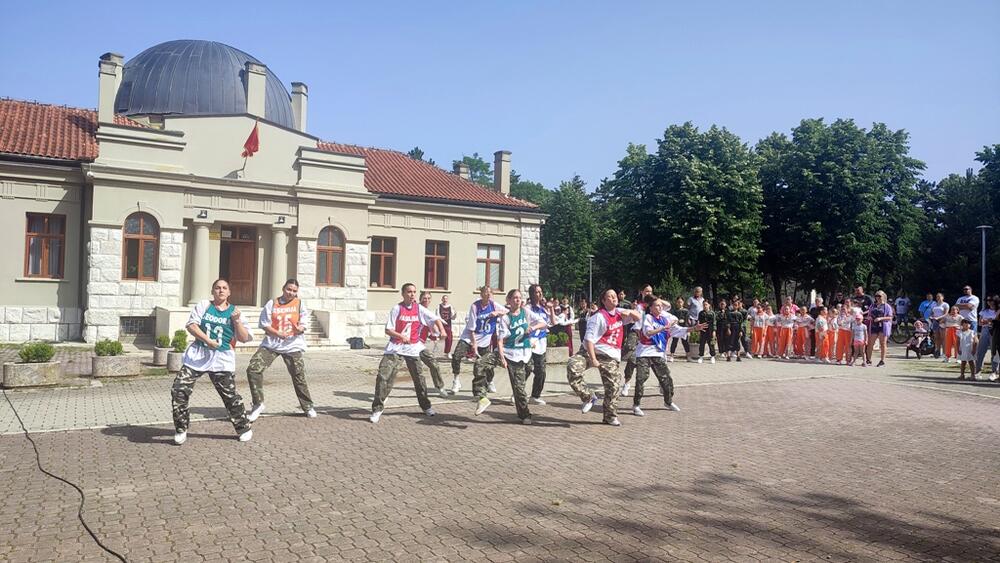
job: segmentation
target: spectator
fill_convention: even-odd
[[[876,367],[881,367],[885,365],[885,359],[887,351],[887,340],[892,329],[893,313],[892,308],[887,302],[887,296],[884,291],[878,290],[875,295],[875,302],[869,310],[871,319],[871,331],[869,335],[865,356],[866,363],[870,365],[875,342],[878,341],[880,345],[880,360]]]
[[[924,301],[920,304],[918,308],[918,312],[923,319],[925,323],[930,324],[931,310],[934,304],[934,297],[932,293],[927,293]]]
[[[865,293],[864,287],[859,285],[855,289],[855,291],[851,299],[851,301],[854,307],[858,308],[863,316],[867,317],[870,309],[874,303],[873,297]]]
[[[911,300],[905,296],[902,290],[900,290],[894,303],[897,322],[902,323],[907,319],[911,305]]]
[[[980,301],[978,297],[973,294],[971,286],[967,285],[963,287],[963,295],[957,299],[955,304],[958,308],[961,317],[970,321],[971,329],[973,333],[977,332],[978,325],[977,321],[977,317]]]
[[[986,303],[979,317],[980,334],[976,360],[977,366],[977,372],[982,373],[984,370],[985,359],[986,353],[992,349],[993,331],[992,326],[997,316],[997,310],[1000,306],[997,296],[986,298]],[[991,360],[994,365],[998,363],[998,359],[994,352]]]
[[[694,288],[693,295],[687,300],[687,306],[689,317],[689,326],[693,325],[698,323],[699,316],[704,307],[705,300],[703,296],[703,289],[699,286]]]
[[[930,318],[932,334],[934,334],[935,348],[935,357],[939,357],[944,346],[945,338],[945,331],[942,322],[944,318],[949,313],[950,305],[944,301],[943,293],[937,293],[934,304],[932,305]]]

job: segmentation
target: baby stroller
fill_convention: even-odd
[[[915,352],[917,359],[921,359],[923,355],[933,355],[935,349],[933,340],[930,336],[928,328],[923,322],[918,320],[914,324],[914,331],[913,336],[906,342],[906,357],[908,358],[911,351]]]

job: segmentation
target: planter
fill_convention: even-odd
[[[568,362],[569,356],[569,351],[568,347],[548,347],[546,353],[546,364],[564,364]]]
[[[130,376],[139,375],[141,368],[141,364],[138,356],[124,355],[118,356],[96,356],[92,357],[92,377],[99,378],[104,378]]]
[[[167,363],[166,361],[167,370],[172,373],[180,371],[183,364],[182,360],[184,352],[174,352],[172,351],[167,354]]]
[[[155,347],[153,353],[153,365],[158,366],[163,366],[167,364],[168,354],[173,348],[167,347],[165,348]]]
[[[52,385],[62,384],[66,379],[61,361],[40,363],[3,363],[3,387],[7,388]]]

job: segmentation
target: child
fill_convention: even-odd
[[[716,362],[716,346],[717,318],[716,313],[712,309],[711,303],[706,300],[703,304],[703,310],[699,313],[697,323],[706,325],[706,330],[699,335],[699,350],[697,363],[702,364],[706,345],[709,347],[710,355],[709,361],[713,364]]]
[[[777,354],[782,359],[789,359],[789,353],[795,353],[789,350],[793,344],[793,336],[796,320],[790,305],[786,304],[782,308],[780,316],[777,323],[780,328],[778,334],[778,347]]]
[[[817,317],[815,321],[816,349],[816,362],[821,362],[830,363],[829,355],[830,355],[829,349],[830,345],[829,338],[829,322],[827,316],[827,307],[821,306]]]
[[[808,356],[809,345],[810,341],[809,332],[813,324],[813,320],[808,314],[807,307],[801,307],[795,323],[794,352],[796,356],[803,359]]]
[[[910,339],[907,341],[906,356],[908,359],[910,350],[911,351],[915,352],[917,359],[920,359],[924,353],[923,346],[925,341],[929,336],[928,326],[922,320],[917,320],[914,324],[914,332]]]
[[[960,375],[958,379],[965,380],[965,371],[967,364],[970,370],[970,380],[976,381],[976,364],[975,357],[978,344],[978,338],[975,333],[971,328],[971,320],[963,318],[960,322],[961,324],[961,329],[956,336],[958,352],[956,357],[960,363]]]
[[[841,308],[837,318],[838,331],[837,338],[836,359],[838,366],[848,361],[853,354],[851,353],[852,327],[851,307],[845,303]]]
[[[944,356],[943,363],[949,363],[953,354],[957,357],[957,335],[962,319],[957,306],[951,306],[948,314],[941,318],[940,322],[944,332]]]
[[[852,356],[847,366],[853,366],[855,359],[860,357],[861,363],[861,367],[866,367],[865,354],[865,350],[868,338],[868,328],[864,321],[862,314],[856,314],[851,324],[852,346]]]
[[[766,322],[765,335],[766,345],[765,352],[765,356],[774,358],[777,354],[777,346],[779,330],[778,323],[779,316],[775,314],[772,305],[767,305],[765,310],[767,318]]]
[[[765,308],[758,305],[754,308],[754,313],[752,317],[751,344],[752,352],[755,356],[762,357],[765,355],[765,335],[768,316]]]

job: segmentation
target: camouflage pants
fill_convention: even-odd
[[[309,410],[313,404],[305,377],[304,353],[301,351],[285,353],[279,353],[260,346],[250,360],[247,369],[247,375],[251,392],[252,402],[254,406],[262,404],[264,400],[263,385],[263,374],[278,356],[282,358],[292,379],[293,387],[302,410]]]
[[[658,380],[660,385],[664,400],[664,404],[669,406],[672,401],[673,393],[673,381],[666,360],[661,356],[654,357],[642,357],[637,359],[636,380],[633,402],[634,406],[639,406],[643,395],[643,388],[651,369]]]
[[[523,420],[531,416],[528,406],[526,390],[526,384],[527,372],[530,367],[530,362],[517,362],[507,359],[507,369],[513,392],[513,397],[518,417]]]
[[[188,408],[190,396],[192,394],[194,385],[198,378],[207,373],[221,398],[229,414],[229,418],[237,433],[241,434],[250,429],[251,425],[247,418],[243,401],[236,388],[234,372],[202,372],[196,371],[184,365],[176,377],[171,390],[173,420],[176,432],[186,432],[189,427],[190,413]]]
[[[636,368],[635,352],[638,342],[638,333],[633,330],[629,330],[624,340],[622,348],[622,358],[625,358],[624,380],[626,383],[630,381]]]
[[[526,363],[526,368],[525,379],[533,377],[531,397],[539,399],[543,391],[546,377],[546,354],[540,354],[532,353],[530,361]]]
[[[434,385],[439,389],[444,388],[444,383],[442,379],[440,369],[436,359],[431,351],[425,348],[425,349],[421,351],[419,358],[429,369]]]
[[[493,381],[495,367],[500,364],[498,353],[485,348],[480,348],[480,356],[475,360],[473,371],[473,382],[472,387],[474,396],[478,398],[483,398],[487,396],[487,384]]]
[[[458,377],[459,375],[462,361],[465,357],[472,349],[472,345],[464,340],[460,340],[456,346],[451,358],[453,376]],[[478,347],[479,358],[477,358],[473,370],[475,378],[480,365],[479,361],[482,357],[490,354],[490,347]],[[487,382],[492,382],[494,378],[494,373],[493,366],[490,366],[487,374]]]
[[[605,392],[603,404],[604,421],[609,422],[617,416],[616,403],[621,391],[621,384],[618,371],[620,362],[608,356],[597,353],[598,366]],[[589,389],[582,376],[588,367],[588,357],[585,349],[578,354],[570,358],[567,364],[567,376],[570,386],[582,401],[588,401],[594,395]]]
[[[404,356],[396,354],[385,354],[380,362],[378,369],[374,397],[372,405],[372,412],[383,410],[385,401],[393,387],[396,375],[401,363],[405,363],[413,381],[419,405],[423,411],[432,407],[428,397],[424,378],[421,371],[418,357]]]

